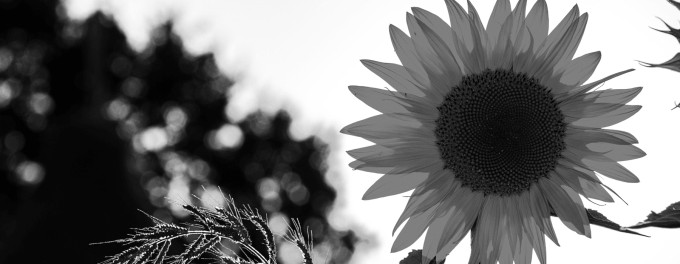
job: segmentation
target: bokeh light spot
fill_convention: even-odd
[[[165,111],[165,121],[169,129],[175,131],[183,129],[186,124],[188,120],[188,117],[186,113],[182,108],[178,107],[171,107]]]
[[[300,251],[297,247],[297,246],[293,244],[288,242],[289,243],[282,243],[279,248],[279,259],[280,257],[282,263],[284,264],[288,264],[303,263],[302,255]]]
[[[207,142],[209,146],[213,149],[217,150],[228,149],[239,147],[242,143],[243,139],[243,132],[238,126],[230,124],[225,124],[217,130],[213,131],[208,134]]]
[[[39,164],[35,162],[29,161],[23,161],[17,166],[16,171],[17,174],[21,183],[28,185],[35,185],[40,183],[44,178],[44,171],[43,167]]]
[[[168,193],[167,197],[173,201],[169,203],[173,215],[180,218],[188,216],[190,214],[181,206],[184,204],[191,204],[191,200],[189,184],[189,178],[181,176],[172,177],[170,182],[168,186]]]
[[[301,184],[296,184],[286,190],[289,198],[292,202],[299,206],[303,205],[307,203],[309,199],[309,192],[307,188],[303,185]]]
[[[213,210],[218,207],[225,207],[225,201],[224,196],[221,190],[214,186],[207,186],[200,194],[200,199],[203,207]]]
[[[277,181],[271,178],[264,178],[258,182],[258,193],[262,199],[266,200],[277,199],[279,198],[279,195],[280,187]]]
[[[8,82],[4,82],[0,83],[0,108],[7,106],[11,101],[14,96],[14,92],[13,92],[11,87]]]
[[[44,115],[46,114],[52,109],[53,105],[53,101],[51,97],[47,94],[45,93],[35,93],[31,95],[29,102],[30,107],[33,112],[40,115]]]
[[[151,127],[141,132],[140,138],[141,147],[148,151],[157,151],[162,149],[167,146],[168,142],[168,135],[166,131],[162,128],[158,127]]]
[[[154,206],[159,207],[164,207],[166,204],[165,196],[166,197],[168,193],[168,184],[165,178],[159,176],[155,176],[148,181],[146,185],[146,189],[149,194],[149,199]]]
[[[136,98],[140,96],[141,95],[143,91],[144,85],[141,79],[134,77],[128,77],[123,83],[121,89],[123,93],[124,94],[132,98]]]
[[[13,60],[13,55],[12,51],[6,48],[0,48],[0,72],[5,71],[11,64]]]
[[[277,235],[278,236],[285,236],[287,232],[289,224],[288,219],[288,218],[285,214],[279,213],[274,213],[269,219],[268,225],[273,234]]]
[[[112,120],[122,120],[124,119],[130,114],[131,108],[129,104],[126,100],[120,98],[114,100],[110,102],[107,108],[107,117]]]
[[[191,161],[188,166],[188,175],[194,179],[201,181],[205,181],[207,177],[210,172],[210,167],[208,163],[202,160],[198,159]]]

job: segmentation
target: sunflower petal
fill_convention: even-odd
[[[433,132],[420,129],[423,124],[415,120],[411,120],[399,119],[383,114],[367,118],[348,125],[341,130],[340,133],[361,137],[369,140],[374,139],[397,138],[401,138],[409,136],[412,137],[430,136],[434,138]]]
[[[422,263],[430,263],[433,259],[442,260],[438,255],[438,251],[443,251],[442,248],[437,248],[440,241],[447,239],[443,234],[443,230],[452,230],[455,238],[459,238],[462,239],[469,229],[464,229],[464,225],[456,225],[449,227],[445,226],[450,221],[455,224],[464,223],[463,217],[457,209],[451,208],[446,214],[434,220],[432,224],[428,228],[423,247],[422,257],[423,257]],[[453,249],[460,241],[451,241],[450,245]],[[447,252],[443,254],[443,257],[449,253]]]
[[[429,148],[424,148],[422,149],[407,149],[389,152],[384,155],[380,155],[368,156],[361,159],[361,161],[366,163],[366,166],[387,167],[399,167],[416,166],[412,164],[426,164],[434,160],[438,162],[438,158]],[[357,169],[363,169],[360,165]]]
[[[427,78],[427,74],[423,66],[420,62],[413,43],[410,37],[394,25],[390,25],[389,30],[392,42],[396,53],[403,65],[414,80],[415,80],[421,85],[425,87],[429,87],[430,83]],[[427,89],[423,91],[427,93]]]
[[[349,163],[349,168],[350,166],[353,170],[357,170],[359,167],[363,171],[374,173],[378,173],[383,174],[391,172],[393,168],[387,167],[378,167],[368,166],[366,163],[359,160],[356,160]]]
[[[410,197],[402,213],[398,219],[393,229],[393,234],[404,221],[413,215],[423,211],[428,208],[430,208],[441,202],[451,194],[455,192],[460,185],[459,181],[454,181],[450,179],[452,177],[440,177],[447,172],[440,172],[429,177],[427,182],[417,187],[416,188]],[[431,188],[432,185],[436,185],[440,188]]]
[[[468,15],[471,27],[473,30],[472,35],[473,33],[473,38],[475,33],[477,33],[478,37],[484,41],[481,42],[482,46],[482,47],[486,47],[487,41],[487,35],[484,29],[484,26],[481,21],[481,18],[478,13],[476,9],[470,0],[467,1],[468,7]]]
[[[491,61],[490,65],[492,65],[491,69],[504,68],[502,69],[508,68],[508,64],[512,62],[512,56],[514,56],[513,47],[511,38],[513,23],[513,16],[507,16],[506,20],[501,29],[496,45],[492,54]]]
[[[384,146],[380,145],[373,145],[369,146],[350,150],[346,152],[353,158],[357,160],[360,160],[366,157],[376,155],[380,155],[384,153],[393,152],[392,150]]]
[[[388,91],[369,87],[361,86],[349,86],[349,91],[353,94],[359,99],[374,109],[383,113],[411,113],[405,107],[403,102],[400,101],[395,97],[393,92]]]
[[[635,88],[623,89],[611,89],[596,91],[589,93],[587,93],[585,99],[592,99],[596,103],[612,103],[625,104],[629,102],[637,96],[641,91],[643,87],[633,87]]]
[[[614,161],[610,162],[596,161],[585,159],[584,158],[583,163],[591,169],[598,172],[603,175],[613,179],[625,182],[631,183],[635,183],[639,182],[639,178],[627,169],[619,164],[620,163]]]
[[[585,146],[579,145],[571,145],[565,149],[562,153],[563,156],[568,157],[568,153],[572,153],[572,157],[578,157],[583,160],[583,159],[587,159],[595,161],[606,162],[612,162],[612,160],[598,153],[588,150]]]
[[[412,162],[416,162],[420,164],[434,160],[438,160],[436,152],[436,146],[415,142],[406,142],[401,144],[397,144],[393,147],[381,145],[375,145],[352,150],[347,152],[349,155],[362,162],[367,166],[385,167],[394,166],[416,166],[404,162],[400,163],[398,162],[408,160]],[[356,169],[360,169],[364,166],[362,165],[356,167]]]
[[[435,220],[429,228],[423,248],[424,263],[429,263],[435,256],[437,260],[443,260],[458,244],[465,236],[471,228],[475,221],[482,204],[483,196],[480,192],[472,192],[467,188],[458,188],[445,206],[447,210],[445,214]]]
[[[467,14],[465,10],[454,0],[446,0],[447,9],[449,14],[450,21],[451,27],[455,35],[459,39],[465,44],[466,50],[461,50],[458,52],[470,52],[473,46],[473,42],[469,19]]]
[[[519,203],[520,201],[519,196],[512,196],[505,199],[504,212],[508,220],[508,227],[506,230],[505,234],[508,240],[509,246],[507,249],[513,258],[518,258],[515,254],[519,249],[518,247],[521,246],[522,238],[524,234],[522,227],[522,221],[521,219],[523,216],[519,214]],[[512,261],[509,263],[512,264]]]
[[[544,43],[542,44],[537,53],[540,56],[545,56],[547,53],[552,51],[556,45],[558,45],[563,40],[565,35],[574,22],[578,20],[579,14],[579,9],[576,4],[570,11],[550,33],[547,37]]]
[[[443,66],[445,70],[442,72],[444,76],[448,76],[446,86],[451,87],[455,85],[459,82],[462,77],[462,74],[457,62],[457,60],[450,46],[442,39],[437,34],[433,29],[423,22],[417,19],[417,23],[418,22],[425,36],[434,52],[444,65]]]
[[[611,203],[615,201],[604,188],[599,184],[579,177],[579,181],[581,185],[581,189],[583,190],[583,195],[586,197],[596,199],[602,201]]]
[[[472,246],[482,249],[480,253],[482,263],[490,263],[498,259],[500,239],[500,234],[505,227],[504,218],[500,213],[501,207],[501,198],[491,195],[486,197],[476,225],[477,231],[476,240],[477,244]]]
[[[436,102],[427,102],[415,96],[408,97],[408,95],[396,93],[392,91],[362,86],[349,86],[350,92],[367,105],[380,112],[394,116],[398,119],[415,119],[424,124],[426,124],[425,120],[436,120],[439,114],[435,107],[431,105]]]
[[[589,93],[585,93],[573,96],[561,102],[560,104],[567,104],[573,102],[584,101],[582,102],[600,103],[625,104],[629,102],[637,96],[641,91],[643,87],[634,87],[636,88],[622,89],[610,89],[595,91]]]
[[[395,252],[400,251],[408,247],[414,243],[424,232],[427,227],[432,221],[437,208],[438,207],[434,206],[425,211],[417,214],[411,217],[400,232],[396,238],[391,248],[391,252]]]
[[[572,128],[568,127],[566,131],[566,137],[568,140],[578,142],[582,144],[597,143],[607,143],[621,145],[628,145],[633,143],[623,138],[612,135],[614,134],[603,129],[582,129]]]
[[[365,193],[362,198],[364,200],[370,200],[384,197],[399,194],[413,189],[428,179],[428,173],[409,173],[407,174],[394,174],[384,175],[371,186]]]
[[[360,170],[368,172],[384,174],[398,174],[416,172],[431,172],[440,169],[443,165],[439,158],[434,160],[420,160],[418,164],[401,164],[388,166],[380,164],[370,163],[365,162],[360,160],[357,160],[349,164],[352,169],[356,170]]]
[[[587,92],[605,82],[609,80],[629,72],[634,71],[634,69],[630,69],[622,71],[610,75],[597,81],[588,84],[582,85],[571,90],[567,93],[561,94],[556,94],[555,99],[559,101],[564,100],[569,97],[573,96],[577,96]]]
[[[489,18],[486,31],[489,39],[490,46],[494,47],[498,41],[501,29],[506,21],[507,17],[511,14],[511,6],[509,0],[497,0],[494,7],[491,15]]]
[[[548,36],[543,51],[538,54],[543,62],[534,67],[530,72],[536,72],[540,76],[545,76],[544,79],[550,77],[561,60],[571,52],[571,49],[576,49],[573,45],[576,37],[580,34],[582,34],[586,24],[588,16],[585,13],[581,18],[570,25],[559,39],[555,40],[551,39],[552,33]],[[577,41],[581,41],[579,37]]]
[[[568,86],[578,86],[584,83],[593,73],[600,61],[601,57],[601,53],[599,51],[590,53],[584,55],[571,61],[567,67],[565,71],[560,78],[560,82]],[[563,91],[555,91],[558,93],[565,92]]]
[[[573,24],[577,25],[574,32],[568,40],[567,38],[568,44],[562,53],[557,56],[558,60],[556,64],[554,64],[554,69],[561,69],[565,68],[568,63],[572,60],[575,53],[582,39],[588,19],[588,13],[583,13],[575,23]]]
[[[533,184],[530,188],[529,192],[530,204],[530,209],[534,217],[536,217],[537,224],[543,233],[545,233],[555,244],[559,246],[559,242],[558,241],[550,219],[550,209],[546,197],[540,189],[537,184]]]
[[[577,194],[569,188],[562,188],[560,187],[550,179],[545,178],[541,178],[538,183],[547,199],[557,215],[566,226],[579,234],[590,237],[589,228],[588,229],[589,224],[585,210],[581,201]]]
[[[469,62],[472,63],[479,69],[483,69],[487,68],[487,49],[490,49],[488,42],[488,37],[476,9],[469,0],[468,1],[468,13],[473,40],[473,44],[472,57],[477,60]]]
[[[583,193],[579,179],[579,173],[572,169],[565,168],[559,165],[555,167],[555,171],[550,173],[550,178],[560,178],[560,183],[564,183],[566,186],[571,188],[578,193],[581,194]]]
[[[624,106],[625,105],[616,104],[592,103],[588,102],[583,101],[579,102],[572,102],[568,104],[565,104],[560,107],[565,118],[564,121],[568,123],[572,123],[579,120],[586,118],[592,118],[606,115]]]
[[[600,128],[610,126],[616,124],[625,120],[636,114],[642,107],[638,105],[623,105],[615,110],[603,115],[595,117],[589,118],[582,118],[571,123],[573,125],[578,127],[595,128]]]
[[[532,260],[532,243],[531,243],[527,234],[524,234],[521,239],[522,239],[520,243],[515,251],[515,255],[516,263],[531,264]]]
[[[513,27],[518,27],[518,31],[515,36],[514,31],[512,37],[513,43],[512,47],[514,51],[515,60],[518,60],[523,57],[529,57],[525,55],[519,56],[526,53],[533,49],[533,42],[531,34],[526,25],[524,20],[518,21],[513,22]]]
[[[519,195],[519,205],[520,213],[524,216],[522,219],[525,233],[525,237],[529,237],[531,244],[536,252],[538,258],[540,263],[544,264],[546,259],[546,249],[544,233],[540,227],[539,228],[539,223],[541,223],[545,220],[540,218],[544,216],[534,215],[534,209],[530,208],[534,206],[531,202],[530,196],[530,192],[526,192]],[[549,218],[549,215],[544,217]]]
[[[522,26],[524,26],[525,16],[526,10],[527,0],[519,0],[515,7],[512,11],[513,23],[512,34],[511,34],[514,44],[514,41],[520,33],[522,29]]]
[[[484,263],[482,260],[481,253],[483,250],[486,251],[486,248],[483,249],[479,244],[479,228],[476,227],[474,224],[471,230],[471,252],[468,264],[475,264]]]
[[[413,94],[421,97],[425,95],[422,90],[426,89],[415,81],[404,67],[400,65],[388,63],[384,63],[370,60],[361,60],[362,64],[370,70],[388,83],[388,84],[399,92]]]
[[[639,143],[637,139],[631,134],[627,132],[618,130],[606,129],[598,129],[594,131],[599,131],[615,137],[620,139],[624,141],[629,144],[634,144]]]
[[[646,156],[645,152],[635,146],[626,144],[627,145],[620,145],[605,143],[592,143],[587,145],[588,148],[594,152],[600,153],[604,156],[614,161],[624,161],[628,160],[637,159]]]
[[[454,84],[455,84],[447,73],[447,69],[446,65],[434,51],[424,32],[416,18],[411,14],[407,12],[407,24],[411,38],[414,44],[415,50],[420,62],[423,66],[430,83],[430,90],[432,90],[442,98],[448,93],[448,89]]]
[[[417,19],[425,24],[429,28],[436,33],[439,38],[446,43],[446,45],[454,57],[456,62],[457,67],[461,67],[463,64],[459,55],[457,54],[458,50],[455,44],[454,38],[456,37],[451,27],[443,20],[436,15],[428,11],[417,7],[412,8],[412,10]],[[468,50],[462,50],[466,52]],[[420,26],[424,28],[424,26]]]
[[[591,170],[587,168],[577,164],[566,159],[559,159],[558,162],[558,166],[561,166],[569,170],[573,175],[585,180],[589,181],[594,183],[601,184],[601,182],[595,173]]]
[[[509,240],[511,239],[506,236],[503,236],[500,240],[500,248],[497,250],[499,251],[498,262],[500,264],[513,264],[513,254],[514,248],[511,247]],[[508,228],[511,229],[512,227]]]
[[[533,52],[536,52],[538,48],[545,40],[548,34],[549,28],[549,19],[547,5],[545,0],[538,0],[534,5],[527,16],[525,21],[530,32],[533,37],[534,44]]]

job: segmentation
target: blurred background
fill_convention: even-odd
[[[421,248],[422,238],[406,251],[390,253],[392,227],[403,208],[407,194],[373,201],[361,201],[362,193],[380,176],[348,169],[350,159],[343,151],[368,145],[367,141],[338,134],[340,127],[376,113],[347,92],[347,85],[387,86],[362,66],[358,59],[398,62],[386,31],[389,23],[405,29],[404,13],[418,5],[448,20],[444,0],[340,1],[190,0],[0,0],[0,263],[95,263],[124,249],[116,245],[89,245],[124,237],[133,228],[152,224],[138,209],[169,222],[180,223],[189,220],[180,205],[184,203],[213,207],[222,204],[222,195],[233,195],[238,205],[249,205],[267,215],[273,232],[282,236],[293,217],[313,231],[315,263],[397,263],[413,248]],[[629,67],[638,70],[607,83],[606,88],[646,87],[632,103],[644,105],[642,112],[616,127],[636,134],[648,157],[623,164],[642,178],[639,184],[608,182],[630,205],[619,203],[603,206],[585,203],[623,225],[630,225],[680,199],[677,194],[679,165],[676,156],[679,111],[670,111],[674,99],[680,100],[679,73],[642,67],[634,60],[661,63],[680,51],[677,41],[648,27],[663,28],[658,16],[676,27],[680,13],[665,1],[603,1],[579,2],[582,12],[590,12],[589,24],[576,56],[597,50],[603,51],[603,58],[593,80]],[[643,230],[653,238],[638,237],[594,227],[592,240],[581,237],[554,221],[561,247],[548,243],[550,263],[676,263],[677,230]],[[548,1],[552,29],[577,0]],[[281,263],[301,263],[298,249],[282,240],[279,247]],[[469,255],[469,237],[447,258],[447,263],[466,263]],[[495,1],[473,1],[483,19],[488,17]]]
[[[220,72],[212,54],[194,55],[186,52],[181,40],[172,31],[173,25],[169,22],[154,29],[150,43],[141,50],[132,50],[113,19],[98,12],[83,20],[73,21],[67,17],[63,5],[55,1],[2,1],[0,17],[0,165],[0,189],[0,263],[95,263],[122,249],[116,245],[87,245],[91,243],[122,238],[133,227],[149,226],[150,222],[137,208],[168,222],[186,221],[188,214],[181,207],[185,202],[208,207],[223,206],[223,195],[232,195],[239,204],[250,205],[267,215],[274,232],[284,235],[290,218],[297,218],[312,231],[318,251],[328,255],[329,263],[345,263],[350,258],[357,238],[351,230],[339,231],[329,226],[326,216],[337,195],[323,176],[327,170],[328,142],[315,137],[294,139],[289,136],[290,116],[285,110],[272,113],[252,112],[237,122],[226,119],[225,109],[230,102],[226,95],[235,80]],[[298,257],[297,248],[281,245],[282,257]]]

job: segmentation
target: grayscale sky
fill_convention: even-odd
[[[348,93],[347,85],[386,87],[385,83],[362,66],[359,59],[368,59],[398,63],[389,38],[388,25],[392,23],[406,31],[405,14],[413,6],[423,7],[449,21],[444,0],[347,0],[343,1],[309,0],[65,0],[67,15],[80,21],[99,9],[113,16],[125,33],[132,47],[141,51],[149,43],[152,29],[170,19],[176,32],[191,54],[214,52],[220,69],[238,81],[230,94],[231,102],[225,112],[230,119],[236,121],[256,110],[273,111],[282,108],[290,111],[294,119],[290,133],[299,139],[313,134],[329,138],[345,125],[378,113]],[[619,202],[602,206],[585,201],[586,207],[596,209],[622,225],[631,225],[645,218],[650,210],[660,211],[673,202],[680,201],[680,165],[678,161],[680,145],[680,109],[671,111],[674,101],[680,101],[680,73],[662,69],[649,69],[641,66],[635,61],[662,62],[680,52],[680,46],[676,40],[648,27],[663,28],[658,16],[678,28],[680,12],[664,0],[580,0],[548,0],[551,30],[576,2],[582,11],[590,14],[586,31],[576,56],[598,50],[602,51],[602,60],[591,81],[631,67],[637,70],[606,83],[603,88],[628,88],[643,86],[643,92],[630,103],[644,105],[638,114],[614,127],[634,134],[640,141],[639,147],[647,153],[647,157],[622,163],[642,180],[639,184],[631,184],[605,179],[605,183],[618,192],[630,205]],[[411,249],[396,253],[389,252],[393,239],[391,231],[407,200],[404,194],[371,201],[361,201],[362,194],[380,175],[351,170],[347,165],[351,160],[343,151],[369,145],[368,141],[342,134],[340,143],[331,146],[330,167],[327,178],[339,191],[338,200],[329,220],[338,229],[356,228],[369,239],[359,243],[351,264],[398,263]],[[645,238],[594,227],[591,239],[579,236],[565,227],[557,218],[553,220],[561,248],[548,241],[548,259],[550,263],[678,263],[677,240],[680,230],[645,229],[641,232],[653,237]],[[467,263],[470,250],[468,237],[449,256],[446,263]],[[495,1],[472,0],[483,20],[487,20]],[[411,248],[422,247],[422,239]],[[531,7],[536,0],[528,0]]]

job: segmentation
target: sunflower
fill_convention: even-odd
[[[406,221],[393,243],[392,253],[411,246],[424,232],[423,262],[442,261],[470,230],[472,239],[471,263],[530,263],[533,249],[542,263],[547,263],[544,235],[559,245],[549,216],[556,215],[569,229],[590,238],[590,226],[580,195],[590,199],[614,202],[596,173],[624,182],[638,182],[638,178],[617,162],[643,157],[646,153],[632,145],[638,141],[628,132],[602,128],[617,124],[637,113],[641,106],[625,104],[640,93],[641,88],[597,90],[603,82],[633,70],[625,70],[585,85],[602,57],[598,51],[572,59],[582,37],[588,17],[575,6],[549,34],[548,13],[545,0],[538,0],[526,16],[526,0],[521,0],[512,11],[508,0],[498,0],[485,29],[476,10],[468,1],[468,12],[453,0],[446,0],[451,25],[426,10],[415,8],[407,16],[409,36],[391,24],[389,29],[393,45],[402,65],[362,60],[363,64],[393,87],[395,91],[350,85],[349,90],[362,101],[382,113],[346,126],[341,132],[370,140],[375,145],[348,151],[355,160],[349,165],[355,169],[384,174],[364,195],[363,199],[374,199],[413,190],[403,212],[397,221],[393,233]]]

